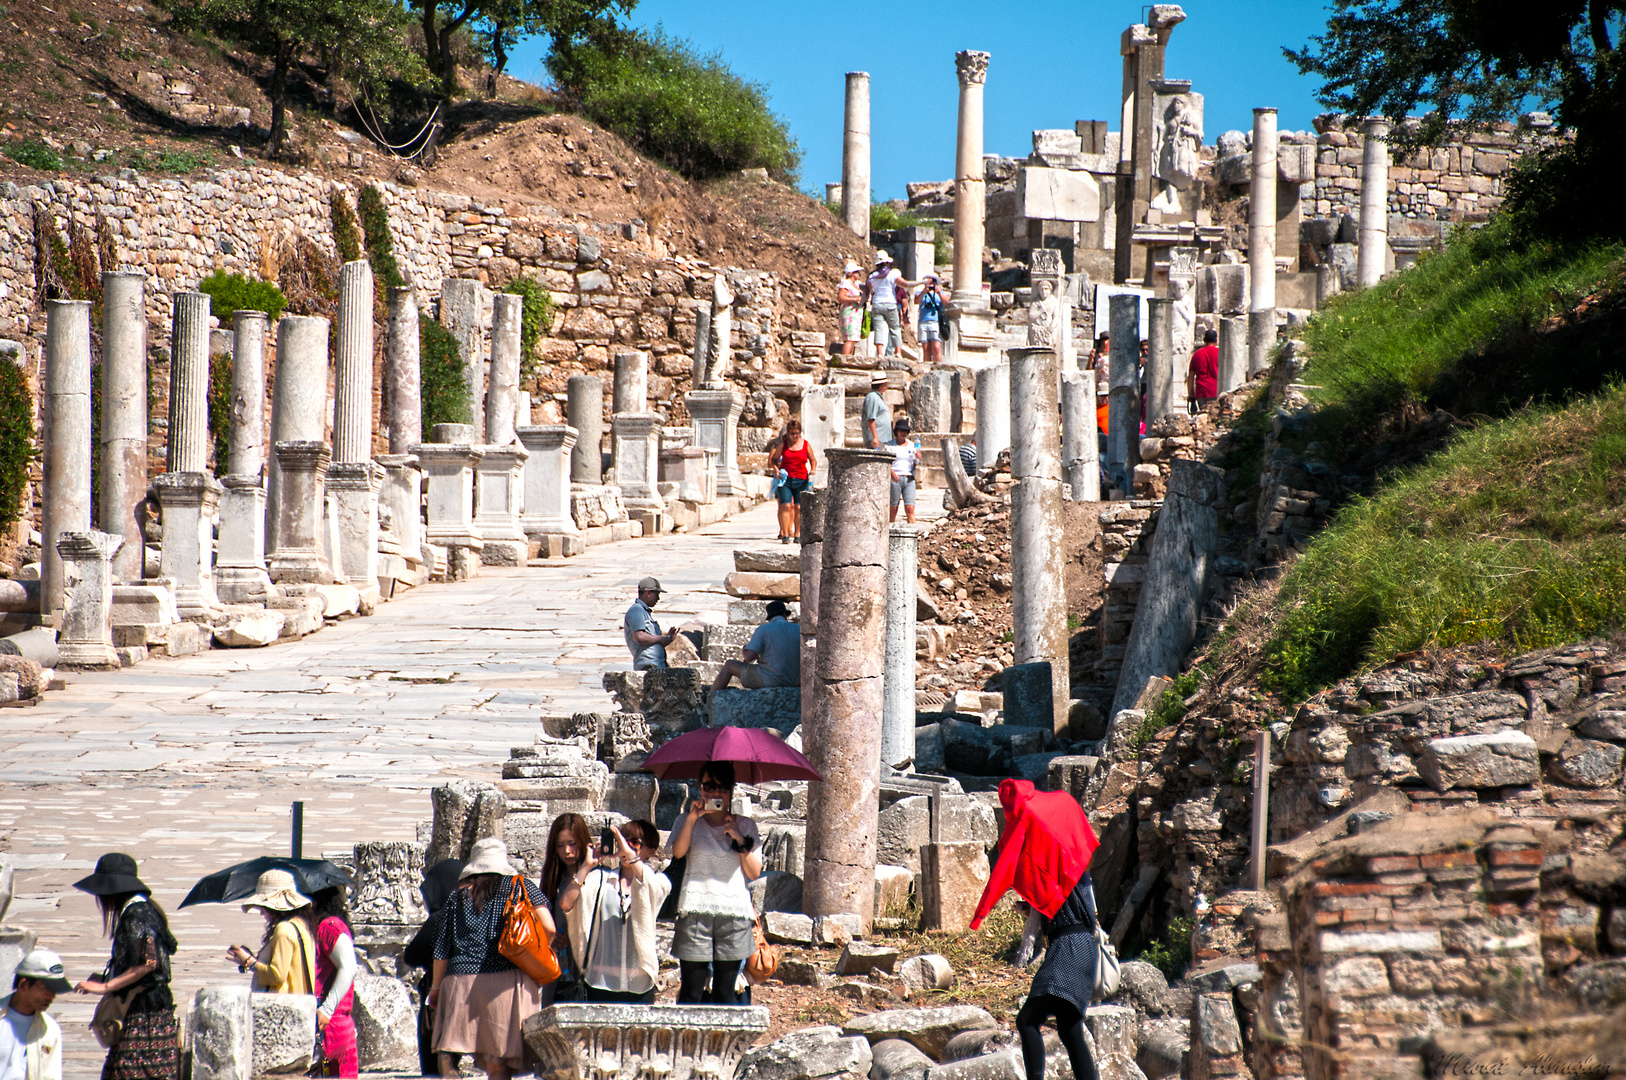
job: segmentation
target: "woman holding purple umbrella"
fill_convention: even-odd
[[[678,901],[676,929],[672,950],[680,963],[679,1003],[740,1004],[736,987],[742,964],[754,952],[754,910],[747,882],[762,874],[758,827],[752,819],[731,813],[736,772],[730,761],[703,764],[698,775],[701,798],[694,799],[670,838],[672,857],[687,859]]]

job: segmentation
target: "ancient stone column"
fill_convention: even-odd
[[[870,232],[871,166],[870,139],[870,78],[868,72],[847,72],[846,78],[841,196],[841,216],[847,227],[867,244]]]
[[[804,748],[826,782],[809,785],[803,911],[813,917],[855,912],[867,933],[872,925],[883,699],[890,457],[884,450],[841,449],[828,451],[818,612],[817,705],[804,723]]]
[[[982,258],[984,243],[985,192],[983,149],[984,136],[983,107],[984,88],[990,57],[990,53],[966,50],[956,53],[955,60],[959,91],[955,183],[953,299],[958,302],[982,302]]]
[[[648,354],[640,351],[625,351],[614,354],[614,378],[612,394],[612,415],[624,413],[642,413],[647,411],[647,376]]]
[[[440,321],[457,340],[470,402],[471,415],[477,436],[485,431],[486,361],[484,338],[484,310],[489,293],[476,280],[467,278],[448,278],[443,280],[440,307]]]
[[[113,555],[124,542],[122,537],[97,531],[71,531],[61,534],[57,546],[63,569],[64,591],[63,615],[57,639],[59,658],[56,667],[73,670],[107,670],[120,668],[120,662],[112,642]]]
[[[234,335],[230,449],[226,466],[226,474],[261,478],[266,463],[265,365],[265,341],[268,324],[266,312],[239,310],[233,316]]]
[[[602,382],[597,376],[577,375],[570,377],[567,383],[567,424],[578,432],[577,440],[571,452],[571,483],[597,485],[602,483],[603,399]]]
[[[106,271],[102,276],[104,316],[100,499],[100,522],[102,529],[125,540],[112,557],[113,574],[118,581],[131,584],[144,578],[144,542],[137,519],[137,508],[147,495],[148,407],[148,367],[144,289],[147,275],[141,270]]]
[[[490,376],[486,407],[486,442],[495,446],[509,446],[515,442],[518,388],[522,359],[521,325],[523,298],[513,294],[497,294],[492,297],[493,307]]]
[[[1269,362],[1269,352],[1275,341],[1275,275],[1277,159],[1277,110],[1273,108],[1255,108],[1252,138],[1252,175],[1249,211],[1249,373],[1265,370]]]
[[[1068,639],[1063,550],[1063,502],[1057,394],[1059,367],[1055,350],[1047,348],[1010,349],[1011,377],[1011,413],[1013,430],[1011,508],[1013,650],[1015,664],[1050,663],[1055,733],[1066,730],[1070,700],[1068,669]]]
[[[389,305],[387,377],[390,451],[392,455],[410,454],[410,448],[422,441],[419,313],[415,290],[410,286],[397,286],[390,289]]]
[[[916,527],[905,524],[890,526],[888,537],[888,549],[881,750],[881,764],[895,769],[912,771],[915,753],[916,618],[919,532]]]
[[[277,365],[272,389],[271,442],[325,442],[327,435],[327,391],[329,367],[328,337],[330,324],[326,318],[283,315],[278,324]],[[280,540],[281,494],[281,471],[280,456],[273,454],[268,463],[267,532],[272,550]]]
[[[265,558],[266,486],[264,353],[268,318],[264,312],[237,310],[233,316],[234,334],[232,374],[231,433],[226,475],[219,477],[223,488],[216,551],[216,592],[225,603],[264,603],[270,583]]]
[[[1061,384],[1062,459],[1063,480],[1069,485],[1072,501],[1100,501],[1100,477],[1094,380],[1093,372],[1063,372]]]
[[[999,453],[1011,446],[1010,376],[1008,359],[1001,359],[994,364],[977,370],[975,378],[977,462],[979,469],[991,467]]]
[[[1381,117],[1370,117],[1363,122],[1364,139],[1360,196],[1361,213],[1357,262],[1357,279],[1362,288],[1377,284],[1383,277],[1386,262],[1388,205],[1387,201],[1389,157],[1388,144],[1389,123]]]
[[[1195,282],[1198,251],[1195,247],[1177,246],[1171,250],[1167,295],[1171,302],[1171,356],[1172,366],[1170,400],[1172,411],[1183,411],[1188,403],[1186,384],[1191,358],[1197,344],[1196,325],[1196,291]]]
[[[694,387],[703,387],[710,358],[711,312],[709,306],[703,304],[695,307],[694,314],[696,323],[691,382]]]
[[[1145,373],[1146,391],[1145,420],[1148,424],[1169,414],[1173,407],[1173,359],[1172,332],[1174,300],[1166,298],[1152,298],[1147,301],[1150,345]]]
[[[336,403],[333,460],[336,465],[369,462],[372,456],[373,326],[373,275],[369,261],[359,260],[342,265],[339,288],[335,384]]]
[[[799,627],[801,636],[801,706],[804,729],[816,707],[823,684],[819,679],[816,665],[819,587],[822,570],[822,549],[825,497],[822,489],[812,489],[799,495],[801,544],[799,565],[800,597]]]
[[[207,395],[209,374],[210,298],[205,293],[181,292],[174,295],[171,349],[170,389],[166,472],[202,472],[207,470],[209,438],[207,411]]]
[[[474,444],[474,425],[441,424],[434,427],[431,435],[436,441],[414,447],[427,479],[426,508],[426,538],[428,543],[443,550],[447,580],[464,580],[478,571],[483,541],[474,529],[475,469],[485,452],[482,446]]]
[[[694,445],[717,450],[718,456],[715,466],[716,494],[720,496],[745,494],[744,483],[737,466],[737,425],[744,406],[744,397],[731,390],[705,390],[686,393],[685,400],[695,434]]]
[[[334,579],[324,548],[323,532],[325,523],[324,488],[328,468],[331,462],[331,451],[325,442],[313,440],[277,441],[274,448],[282,478],[282,493],[277,524],[276,546],[269,563],[270,578],[276,583],[331,583]]]
[[[1247,320],[1240,316],[1224,316],[1219,319],[1218,336],[1218,389],[1221,394],[1230,392],[1245,384],[1248,375]]]
[[[519,426],[517,436],[529,455],[524,464],[524,512],[520,523],[528,539],[539,544],[541,556],[546,558],[578,555],[585,549],[585,542],[571,515],[570,482],[570,456],[578,435],[575,429],[566,425]]]
[[[1133,468],[1138,462],[1140,411],[1138,360],[1140,336],[1139,297],[1132,295],[1109,296],[1110,340],[1107,459],[1107,473],[1116,488],[1127,495],[1133,491],[1131,480]]]
[[[59,621],[64,599],[64,570],[57,543],[64,533],[89,531],[91,519],[91,477],[92,465],[90,301],[48,300],[45,356],[41,406],[42,478],[41,615],[54,624]]]
[[[958,434],[962,423],[961,374],[959,369],[943,368],[926,373],[911,383],[909,415],[917,438],[921,433]]]
[[[624,504],[630,518],[643,522],[645,536],[652,536],[663,529],[667,507],[658,489],[661,415],[651,412],[617,413],[612,418],[612,470],[615,482],[621,489]]]

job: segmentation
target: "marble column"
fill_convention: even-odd
[[[585,548],[584,540],[571,515],[570,478],[570,457],[577,438],[577,430],[567,425],[530,425],[517,428],[517,436],[529,455],[524,464],[524,512],[520,523],[528,539],[538,544],[543,557],[561,557],[579,555]]]
[[[1196,292],[1195,283],[1198,248],[1177,246],[1172,249],[1168,277],[1167,297],[1172,301],[1171,316],[1171,411],[1180,412],[1185,410],[1188,404],[1186,384],[1191,358],[1197,346],[1196,321]]]
[[[655,535],[665,524],[667,508],[658,488],[661,416],[654,412],[617,413],[612,418],[612,469],[615,484],[621,488],[623,503],[632,519],[644,522],[644,536]]]
[[[52,624],[59,623],[65,592],[64,568],[57,543],[64,533],[89,531],[91,525],[92,463],[90,301],[47,300],[46,345],[41,402],[42,491],[41,546],[41,615]]]
[[[648,354],[640,351],[625,351],[614,354],[614,378],[612,394],[612,415],[624,413],[642,413],[647,411],[647,376]]]
[[[1011,349],[1011,411],[1013,432],[1010,534],[1011,540],[1013,647],[1015,664],[1049,662],[1051,671],[1054,732],[1061,734],[1067,729],[1069,704],[1067,601],[1064,583],[1064,520],[1057,392],[1060,370],[1055,350],[1047,348]]]
[[[264,354],[268,320],[265,312],[238,310],[233,315],[234,335],[232,375],[231,435],[226,474],[220,477],[222,488],[216,559],[216,592],[225,603],[262,603],[268,598],[270,581],[265,560],[266,484]]]
[[[694,387],[703,387],[710,358],[711,312],[708,305],[702,304],[695,308],[694,313],[696,322],[691,381]]]
[[[522,340],[521,329],[523,298],[513,294],[497,294],[492,297],[493,304],[490,379],[486,405],[486,443],[495,446],[509,446],[515,442],[518,391],[522,358]]]
[[[72,670],[113,670],[121,666],[112,642],[112,606],[114,575],[110,560],[124,541],[122,537],[98,531],[72,531],[61,534],[57,546],[63,569],[64,591],[63,615],[57,639],[59,657],[56,668]]]
[[[982,304],[982,262],[985,218],[984,135],[984,86],[990,59],[990,53],[966,50],[956,53],[955,62],[959,88],[955,183],[953,300]]]
[[[805,729],[816,707],[823,684],[817,676],[817,640],[819,585],[822,569],[822,549],[825,497],[822,489],[812,489],[799,495],[801,540],[799,561],[800,601],[799,625],[801,650],[800,655],[801,716]]]
[[[1379,284],[1385,271],[1387,243],[1389,149],[1388,145],[1389,123],[1381,117],[1366,118],[1363,124],[1364,137],[1360,197],[1361,213],[1357,262],[1357,277],[1362,288]]]
[[[1248,369],[1247,320],[1241,316],[1223,316],[1219,318],[1218,337],[1218,388],[1221,395],[1241,387],[1247,381]]]
[[[123,583],[136,583],[144,577],[144,542],[136,511],[147,495],[148,411],[148,367],[145,302],[145,271],[122,270],[103,273],[103,374],[101,430],[100,527],[124,540],[111,559],[115,579]]]
[[[1166,298],[1150,298],[1148,302],[1148,332],[1150,343],[1145,372],[1146,393],[1145,420],[1148,425],[1168,415],[1173,409],[1173,357],[1172,334],[1174,300]]]
[[[329,323],[327,318],[283,315],[278,324],[277,364],[273,383],[270,440],[273,446],[281,442],[325,442],[327,438],[327,393],[329,370]],[[267,517],[267,535],[272,551],[281,540],[281,457],[273,453],[268,462]]]
[[[915,744],[916,621],[919,531],[915,526],[904,524],[889,527],[888,548],[881,749],[881,765],[902,771],[913,771]]]
[[[1252,174],[1249,211],[1249,374],[1265,370],[1276,337],[1275,308],[1276,195],[1278,164],[1277,110],[1273,108],[1255,108],[1252,141]]]
[[[62,562],[63,599],[62,604],[62,625],[57,631],[57,667],[82,672],[119,668],[119,656],[112,646],[112,558],[125,539],[106,532],[64,532],[57,542],[57,554]]]
[[[876,851],[885,652],[890,455],[882,450],[842,449],[828,451],[818,612],[817,703],[804,725],[804,748],[826,782],[809,785],[803,912],[814,917],[845,913],[857,914],[866,934],[872,926]]]
[[[567,424],[578,432],[578,436],[571,453],[571,483],[597,485],[602,483],[603,399],[602,381],[596,376],[576,375],[569,378],[567,384]]]
[[[331,462],[331,451],[325,442],[314,440],[277,441],[274,448],[282,480],[280,510],[277,520],[276,546],[269,562],[270,577],[276,583],[332,583],[334,576],[325,552],[324,534],[326,523],[324,491],[327,472]]]
[[[426,508],[426,539],[429,544],[445,550],[447,580],[461,580],[470,577],[478,570],[483,542],[474,528],[474,490],[475,470],[486,450],[476,443],[473,425],[441,424],[434,427],[432,437],[437,441],[413,447],[427,479]]]
[[[523,502],[523,472],[528,453],[513,437],[510,430],[510,441],[507,445],[487,444],[482,446],[483,454],[474,464],[477,488],[474,530],[482,541],[481,564],[499,566],[524,566],[528,556],[528,543],[521,522]],[[493,416],[488,411],[488,422]]]
[[[440,321],[458,342],[460,356],[464,366],[464,375],[476,437],[485,431],[486,359],[484,336],[484,311],[490,293],[476,280],[468,278],[443,278],[440,306]]]
[[[847,72],[846,78],[841,197],[841,217],[849,229],[867,245],[870,231],[871,165],[870,136],[870,78],[868,72]]]
[[[1087,502],[1100,501],[1100,476],[1094,380],[1093,372],[1063,372],[1061,384],[1062,460],[1063,479],[1069,485],[1072,501]]]
[[[368,462],[372,457],[373,415],[373,317],[374,291],[371,264],[364,259],[343,264],[340,275],[336,350],[335,394],[336,398],[333,464],[352,464]]]
[[[1110,339],[1107,459],[1107,473],[1114,486],[1127,497],[1133,492],[1132,471],[1138,461],[1139,429],[1141,409],[1138,370],[1140,336],[1139,297],[1134,295],[1109,296]]]
[[[744,398],[732,390],[705,390],[686,393],[685,400],[695,434],[694,445],[715,450],[719,453],[715,465],[715,493],[719,496],[744,495],[746,491],[737,464],[737,425],[744,406]]]
[[[977,465],[979,469],[992,467],[998,454],[1011,446],[1010,407],[1010,376],[1008,359],[1001,359],[990,366],[978,369],[975,376]]]
[[[209,434],[207,398],[209,378],[210,299],[206,293],[181,292],[174,295],[172,332],[168,432],[166,471],[172,473],[208,471]]]
[[[419,311],[415,291],[410,285],[390,288],[387,357],[387,383],[389,406],[389,440],[391,455],[409,455],[412,447],[422,441]]]

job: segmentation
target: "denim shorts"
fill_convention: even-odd
[[[916,478],[911,475],[899,481],[892,481],[890,505],[895,508],[901,503],[907,506],[912,507],[916,505]]]
[[[937,342],[942,341],[939,321],[922,321],[918,325],[916,335],[918,343]]]
[[[740,961],[750,956],[755,948],[752,919],[739,916],[705,913],[682,913],[677,916],[672,952],[678,960],[691,962]]]
[[[811,480],[789,478],[781,482],[776,495],[778,501],[782,504],[789,505],[795,503],[798,495],[809,490],[811,486]]]

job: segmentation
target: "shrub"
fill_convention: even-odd
[[[156,170],[165,172],[188,173],[208,167],[214,162],[210,155],[188,151],[177,151],[165,150],[160,152],[153,166]]]
[[[37,140],[13,140],[0,147],[0,151],[20,165],[42,171],[54,172],[62,170],[63,162],[59,154],[41,141]]]
[[[229,455],[232,403],[232,356],[221,353],[210,356],[209,379],[207,394],[208,424],[214,448],[215,470],[217,475],[225,473]]]
[[[35,436],[33,403],[23,371],[8,359],[0,358],[0,531],[7,529],[19,519],[22,500],[28,481],[30,463],[35,455],[34,440]]]
[[[436,321],[425,319],[420,321],[420,381],[422,428],[427,434],[436,423],[471,423],[473,419],[470,396],[456,340],[451,333]]]
[[[1155,965],[1171,980],[1180,978],[1189,966],[1192,934],[1194,927],[1194,920],[1188,917],[1177,917],[1169,920],[1165,935],[1149,944],[1135,959]]]
[[[887,231],[911,227],[934,227],[934,262],[940,266],[946,265],[951,257],[950,244],[946,231],[938,223],[907,209],[898,209],[887,203],[871,203],[870,212],[870,231]],[[839,204],[834,204],[834,212],[839,216],[840,209]]]
[[[330,213],[334,242],[341,262],[351,262],[360,259],[362,250],[362,237],[354,213],[339,193],[335,191],[330,201]]]
[[[219,319],[223,327],[237,310],[264,311],[272,321],[277,319],[287,305],[287,298],[277,286],[268,282],[248,278],[241,274],[229,274],[217,269],[199,283],[198,289],[211,297],[211,313]]]
[[[407,283],[395,259],[387,211],[382,196],[374,185],[366,185],[357,196],[357,209],[365,239],[368,258],[376,278],[387,288],[403,286]]]
[[[554,305],[551,294],[535,279],[527,277],[517,277],[501,290],[509,294],[518,295],[523,298],[521,332],[521,380],[528,380],[536,374],[538,362],[534,348],[544,332],[551,327],[554,310]]]
[[[777,180],[795,186],[801,154],[784,121],[769,111],[764,87],[736,76],[717,55],[700,56],[690,43],[656,32],[628,34],[619,47],[588,45],[555,51],[548,61],[555,78],[579,93],[584,113],[640,150],[693,179],[707,179],[748,168],[764,167]]]

